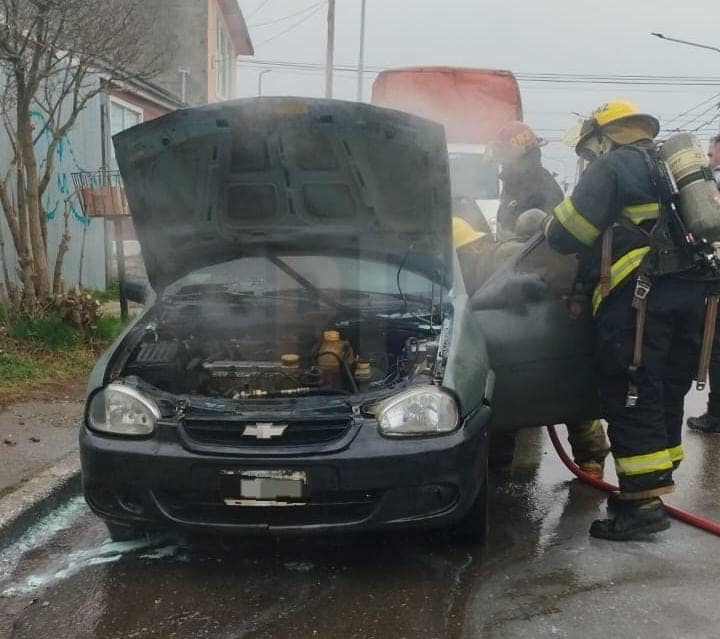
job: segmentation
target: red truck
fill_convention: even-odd
[[[415,67],[388,70],[379,73],[373,85],[371,104],[404,111],[442,123],[445,128],[449,154],[453,196],[470,198],[479,205],[490,227],[494,231],[499,198],[498,166],[484,159],[486,147],[505,123],[523,118],[522,104],[518,83],[511,71],[449,67]]]

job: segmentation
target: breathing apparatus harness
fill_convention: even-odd
[[[633,358],[628,370],[629,383],[625,407],[636,407],[638,400],[638,387],[643,364],[643,347],[647,301],[655,278],[673,274],[686,274],[711,283],[706,306],[705,324],[697,374],[695,379],[698,390],[705,388],[709,368],[720,297],[720,257],[717,245],[712,245],[704,238],[696,238],[688,228],[682,214],[680,190],[684,185],[676,182],[667,164],[660,156],[656,148],[645,148],[629,145],[628,147],[642,154],[648,167],[659,208],[659,215],[651,230],[646,230],[628,220],[621,219],[618,224],[629,226],[647,235],[651,250],[645,257],[638,270],[632,304],[636,312]],[[609,293],[612,246],[612,226],[604,231],[602,241],[600,292],[603,300]],[[682,180],[687,184],[696,179],[712,179],[711,171],[709,176],[690,174]]]

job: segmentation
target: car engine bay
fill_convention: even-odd
[[[156,317],[134,327],[132,347],[121,375],[135,377],[166,392],[241,400],[264,398],[373,392],[422,375],[429,381],[437,372],[441,329],[418,317],[352,314],[348,316],[338,309],[307,308],[307,301],[273,299],[252,303],[233,303],[173,304],[161,307]]]

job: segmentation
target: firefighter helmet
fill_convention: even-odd
[[[541,138],[525,123],[518,121],[512,121],[505,124],[498,132],[491,146],[493,155],[500,163],[507,162],[520,158],[532,149],[538,148],[548,143]]]
[[[459,217],[452,217],[452,229],[454,246],[457,249],[482,239],[486,237],[487,233],[478,232],[465,220]]]
[[[577,143],[574,148],[579,155],[583,155],[584,148],[593,137],[599,139],[606,137],[616,144],[629,144],[644,139],[654,139],[660,131],[660,123],[654,116],[640,112],[636,105],[628,100],[614,100],[603,104],[593,111],[589,117],[582,122]]]

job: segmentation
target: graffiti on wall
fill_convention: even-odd
[[[72,173],[85,171],[74,150],[71,142],[68,137],[62,137],[55,150],[56,186],[55,192],[46,192],[43,203],[47,221],[54,220],[67,201],[71,218],[83,226],[88,227],[92,220],[84,215],[76,199],[72,179]],[[36,124],[36,128],[40,131],[39,144],[42,152],[46,152],[52,140],[52,135],[49,129],[48,122],[43,114],[37,111],[31,111],[30,115]],[[44,158],[40,166],[41,170],[47,165]],[[69,162],[69,170],[65,169]]]

